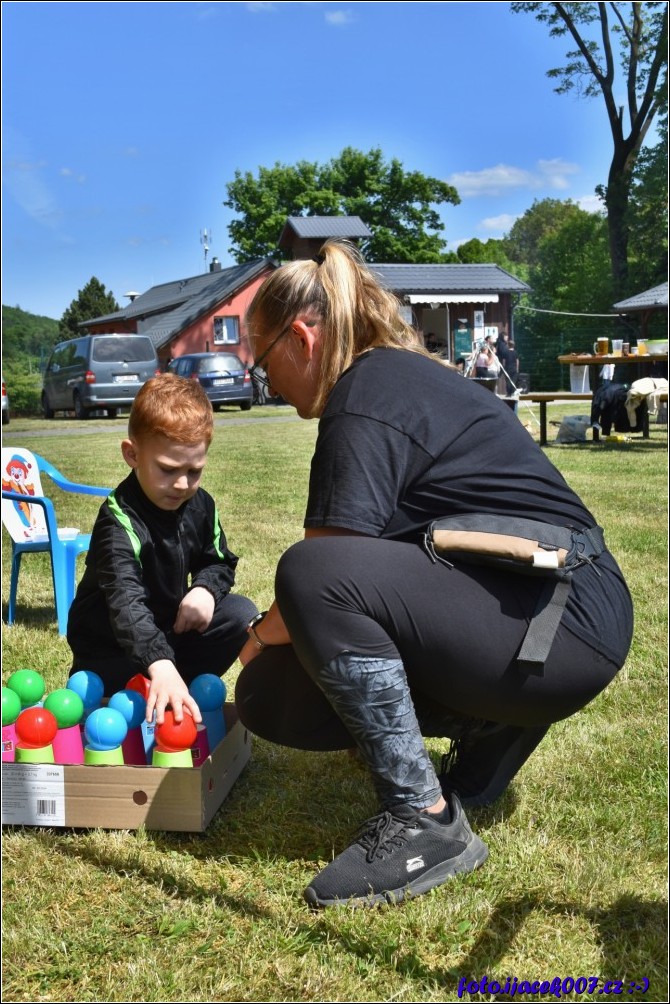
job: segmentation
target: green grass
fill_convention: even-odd
[[[204,835],[155,832],[73,831],[7,827],[4,833],[4,1000],[17,1001],[456,1001],[459,979],[539,980],[582,976],[624,980],[627,999],[667,1000],[666,900],[667,428],[652,426],[652,438],[624,444],[549,446],[547,452],[606,528],[608,541],[626,572],[636,603],[636,634],[627,665],[609,689],[578,715],[555,726],[497,805],[470,813],[473,825],[490,847],[489,860],[481,870],[396,908],[309,912],[300,894],[318,868],[346,845],[357,824],[376,807],[365,771],[344,754],[307,754],[254,740],[252,760]],[[283,549],[300,537],[315,424],[295,421],[290,409],[263,408],[237,423],[233,410],[220,416],[204,482],[217,501],[232,549],[241,556],[237,586],[263,608],[271,601],[274,566]],[[4,441],[40,451],[73,479],[113,485],[125,474],[118,448],[125,422],[12,421]],[[26,665],[43,671],[49,688],[64,685],[70,650],[56,632],[47,562],[29,555],[20,574],[18,624],[3,628],[4,676]],[[90,527],[100,500],[73,499],[53,492],[63,524]],[[3,598],[8,596],[9,548],[3,533]],[[644,976],[651,982],[646,994],[628,989]],[[437,760],[447,742],[429,740]]]

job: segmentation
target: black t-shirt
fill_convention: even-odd
[[[534,518],[559,525],[583,528],[598,522],[528,434],[510,408],[489,391],[438,362],[407,350],[375,349],[360,356],[335,384],[320,420],[317,442],[312,462],[305,528],[340,527],[373,536],[419,542],[430,521],[449,514],[486,513]],[[617,661],[624,658],[631,640],[630,596],[615,560],[607,553],[598,562],[600,576],[588,566],[576,571],[564,623],[577,634]]]

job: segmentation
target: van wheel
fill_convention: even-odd
[[[107,411],[107,415],[109,419],[116,419],[118,414],[118,409],[116,408],[108,408]]]
[[[54,419],[54,410],[50,407],[47,395],[43,393],[42,398],[42,408],[43,414],[46,419]]]
[[[252,403],[251,401],[245,401],[240,404],[240,409],[243,411],[247,411],[251,409]]]
[[[89,410],[84,407],[79,394],[75,393],[73,396],[73,401],[75,417],[80,420],[86,420],[89,416]]]

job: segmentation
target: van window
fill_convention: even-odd
[[[86,366],[86,359],[84,351],[84,342],[80,339],[74,339],[60,345],[55,350],[49,368],[62,368],[76,365],[81,366]]]
[[[93,339],[92,354],[92,361],[97,362],[148,362],[154,359],[154,349],[149,338],[132,335],[126,336],[114,336],[97,338]]]

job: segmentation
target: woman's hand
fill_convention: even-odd
[[[245,665],[261,652],[264,647],[272,645],[285,645],[291,643],[290,637],[275,601],[274,601],[265,616],[254,627],[255,632],[262,645],[258,645],[257,641],[251,635],[243,647],[238,657],[241,663]]]

